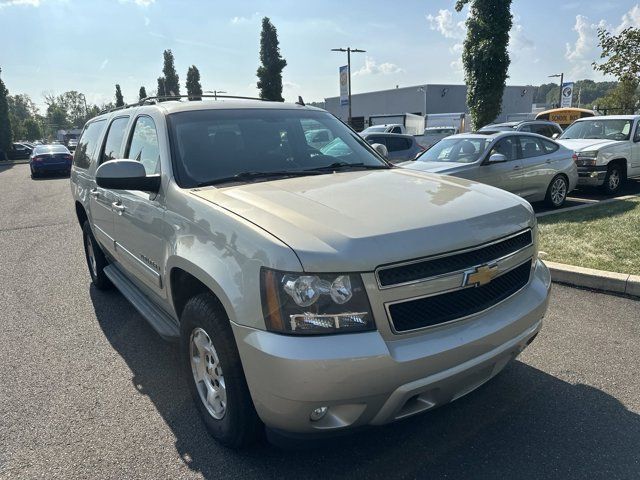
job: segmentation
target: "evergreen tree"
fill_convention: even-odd
[[[195,65],[192,65],[188,70],[186,83],[187,93],[189,96],[189,100],[201,100],[202,91],[202,87],[200,81],[200,75],[199,71]]]
[[[144,86],[141,86],[139,92],[139,100],[142,100],[147,97],[147,95],[146,90]]]
[[[10,150],[12,142],[12,133],[11,124],[9,116],[8,101],[7,102],[8,90],[0,77],[0,160],[4,159],[5,153]]]
[[[179,78],[175,69],[174,61],[174,57],[170,49],[164,51],[164,65],[163,69],[164,79],[164,89],[166,95],[180,95]]]
[[[467,85],[467,102],[472,119],[473,127],[477,129],[492,122],[500,113],[502,108],[502,97],[504,92],[510,60],[507,48],[509,41],[509,33],[512,26],[512,16],[510,10],[512,0],[457,0],[455,8],[459,13],[466,4],[470,5],[470,14],[466,21],[467,33],[463,48],[462,60],[465,72],[465,81]]]
[[[260,98],[273,101],[284,101],[282,94],[282,71],[287,64],[286,60],[281,57],[276,29],[268,17],[264,17],[262,21],[262,27],[260,43],[260,57],[261,65],[257,71],[258,80],[257,86],[260,91]]]
[[[115,85],[116,89],[115,93],[116,103],[116,107],[120,107],[125,105],[123,98],[123,96],[121,92],[120,85],[117,84]]]
[[[163,77],[158,77],[157,82],[157,95],[158,97],[162,97],[166,96],[165,85],[165,78]],[[158,100],[161,101],[163,100]]]

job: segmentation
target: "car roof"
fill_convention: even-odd
[[[456,138],[488,138],[494,139],[501,138],[509,136],[530,136],[545,139],[553,142],[553,140],[544,136],[535,133],[529,132],[524,132],[512,130],[508,131],[494,130],[479,130],[479,131],[468,133],[463,133],[450,136],[449,138],[455,137]]]
[[[412,138],[415,138],[411,135],[407,134],[399,134],[387,132],[360,132],[362,133],[366,136],[371,136],[397,138],[397,137],[414,139]]]
[[[156,103],[133,104],[122,108],[113,109],[103,113],[91,119],[90,121],[109,118],[111,116],[117,116],[134,111],[142,111],[146,112],[156,110],[166,115],[186,111],[219,110],[252,109],[304,110],[325,112],[325,110],[312,106],[302,105],[295,103],[266,101],[260,100],[231,99],[219,98],[216,100],[206,98],[200,101],[190,101],[186,99],[174,100],[166,100]]]
[[[599,116],[586,117],[575,120],[577,122],[589,120],[634,120],[640,118],[640,115],[609,115],[605,116],[597,115]]]

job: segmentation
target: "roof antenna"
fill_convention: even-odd
[[[299,95],[298,97],[298,101],[296,103],[297,105],[306,106],[304,102],[302,97]]]

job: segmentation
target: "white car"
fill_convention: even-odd
[[[575,151],[579,178],[578,184],[588,186],[600,186],[607,194],[614,194],[618,192],[627,178],[640,177],[640,115],[625,115],[621,116],[613,116],[591,117],[577,120],[565,130],[557,140],[560,144]]]

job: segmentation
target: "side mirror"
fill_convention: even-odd
[[[493,153],[489,158],[487,162],[487,164],[499,163],[503,163],[507,161],[507,159],[505,155],[498,153]]]
[[[96,172],[96,182],[98,186],[108,189],[121,190],[135,190],[156,193],[159,191],[161,180],[160,175],[151,175],[147,176],[143,165],[138,161],[126,159],[113,160],[108,161],[99,166]]]
[[[375,143],[370,146],[377,152],[377,153],[383,157],[383,158],[388,159],[388,150],[386,146],[382,144],[376,143]]]
[[[555,133],[552,135],[552,139],[554,139],[554,140],[558,138],[560,135],[559,133]]]

